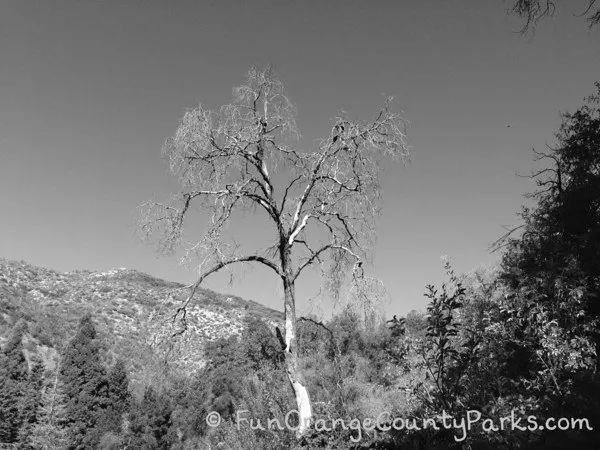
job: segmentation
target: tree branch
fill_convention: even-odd
[[[282,275],[280,268],[274,263],[266,258],[256,255],[251,255],[249,256],[233,258],[225,261],[221,261],[205,272],[198,278],[196,282],[186,288],[191,289],[190,293],[184,302],[182,306],[178,308],[173,318],[173,324],[181,312],[181,319],[184,331],[187,327],[186,318],[187,311],[186,309],[193,298],[200,284],[210,275],[217,272],[223,268],[234,263],[247,262],[258,262],[274,270],[278,276]],[[181,334],[181,331],[175,334]]]
[[[356,262],[355,264],[360,266],[362,263],[361,258],[354,252],[349,248],[345,246],[336,244],[329,244],[322,246],[318,251],[311,251],[311,256],[302,264],[298,268],[292,278],[293,283],[304,269],[309,266],[325,252],[328,250],[335,249],[343,250],[350,255],[355,258]]]

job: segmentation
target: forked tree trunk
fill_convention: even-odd
[[[298,351],[296,333],[295,294],[294,284],[292,280],[290,249],[286,246],[282,251],[282,257],[284,293],[285,329],[285,346],[284,350],[285,358],[285,369],[295,395],[299,420],[297,435],[299,437],[305,434],[309,427],[312,419],[312,410],[309,395],[303,375],[298,364]]]

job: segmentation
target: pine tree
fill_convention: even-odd
[[[69,431],[69,449],[95,448],[100,436],[101,431],[98,427],[108,403],[108,395],[105,369],[101,361],[99,344],[96,338],[96,331],[90,315],[86,315],[81,319],[77,333],[63,351],[60,378],[64,386],[66,401],[67,424]]]
[[[22,418],[20,409],[23,393],[28,377],[28,367],[23,350],[22,338],[25,328],[24,322],[18,322],[14,329],[10,338],[0,354],[0,442],[7,443],[13,443],[17,442],[19,429],[22,422]]]
[[[57,370],[51,380],[42,391],[40,404],[37,411],[37,421],[32,427],[26,442],[27,444],[36,449],[46,449],[61,450],[67,448],[67,431],[65,427],[66,406],[64,393],[59,379]]]

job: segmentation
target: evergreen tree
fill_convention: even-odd
[[[22,422],[21,409],[22,393],[27,382],[28,374],[28,367],[23,350],[22,338],[25,326],[22,322],[18,322],[13,331],[11,336],[0,354],[0,442],[7,443],[13,443],[17,442],[19,429]]]
[[[26,442],[27,444],[36,449],[50,449],[61,450],[67,448],[67,431],[65,427],[66,402],[62,386],[58,377],[58,369],[49,384],[48,383],[42,391],[40,403],[37,412],[37,421],[32,427]]]
[[[35,358],[27,382],[23,384],[22,395],[20,405],[20,412],[22,424],[19,433],[19,442],[26,443],[33,427],[37,421],[37,414],[40,404],[43,385],[44,364],[40,359]]]
[[[90,315],[86,315],[81,319],[77,333],[66,347],[62,356],[62,363],[60,371],[60,377],[63,384],[66,400],[66,407],[67,423],[69,431],[69,449],[87,449],[96,447],[101,431],[99,426],[108,404],[108,393],[105,369],[101,361],[99,344],[96,338],[96,331]]]
[[[122,422],[123,414],[128,411],[130,405],[129,376],[123,360],[118,359],[108,373],[107,377],[108,399],[108,403],[101,426],[102,430],[106,432],[120,433],[122,430]]]

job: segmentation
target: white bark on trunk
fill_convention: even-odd
[[[296,333],[295,298],[294,285],[292,278],[290,248],[283,237],[281,250],[284,291],[285,333],[285,366],[287,374],[295,396],[299,421],[298,428],[295,435],[299,438],[307,432],[311,424],[312,416],[312,410],[309,395],[303,375],[298,363],[298,353]]]
[[[307,388],[298,381],[292,381],[292,385],[295,393],[297,406],[298,407],[299,423],[297,433],[296,433],[298,437],[304,435],[310,426],[310,423],[312,419],[312,410]]]

